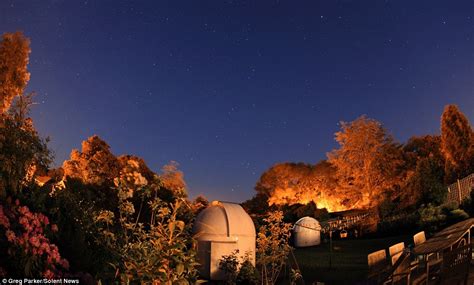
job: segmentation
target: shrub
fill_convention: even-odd
[[[154,192],[147,188],[148,182],[137,173],[133,173],[134,180],[123,176],[115,180],[119,205],[117,214],[111,211],[106,210],[96,213],[95,221],[103,231],[96,242],[106,245],[115,258],[111,261],[111,265],[122,283],[184,284],[198,283],[195,256],[194,241],[191,237],[187,228],[192,226],[177,218],[179,211],[187,205],[185,199],[177,199],[171,203],[167,203],[156,197]],[[147,198],[152,198],[146,205],[141,204],[137,213],[131,199],[135,196],[141,197],[143,202]],[[142,206],[148,208],[151,214],[149,221],[140,223],[140,216],[142,212]]]
[[[265,284],[275,284],[283,267],[286,263],[288,255],[291,249],[289,245],[289,241],[291,225],[288,223],[283,222],[283,214],[280,210],[269,214],[260,228],[257,235],[257,263],[261,276],[261,281]]]
[[[259,283],[259,276],[255,266],[254,267],[249,259],[245,259],[241,265],[239,272],[236,279],[236,284],[239,285],[244,285],[246,284],[251,285],[255,285]]]
[[[223,271],[226,276],[226,278],[225,283],[231,285],[237,284],[236,283],[236,279],[237,279],[239,263],[238,256],[239,250],[237,249],[230,254],[228,255],[223,255],[222,258],[219,263],[219,269]]]
[[[31,212],[28,207],[20,205],[19,200],[12,204],[11,199],[7,199],[7,203],[0,205],[0,244],[2,245],[1,252],[3,257],[8,256],[9,258],[3,258],[0,263],[5,275],[17,277],[36,277],[52,278],[61,276],[64,270],[69,270],[69,265],[68,261],[61,257],[58,247],[50,242],[48,236],[58,231],[58,227],[54,224],[50,224],[48,217],[40,213]]]
[[[250,260],[250,256],[248,252],[242,258],[242,262],[239,262],[238,254],[240,250],[235,250],[229,255],[224,255],[220,261],[219,268],[225,273],[226,277],[225,284],[236,284],[241,285],[248,284],[250,285],[259,283],[259,278],[258,273],[256,269],[252,264]]]

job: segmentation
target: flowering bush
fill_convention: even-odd
[[[53,233],[58,231],[57,225],[50,224],[48,217],[40,213],[31,212],[28,207],[20,205],[18,199],[12,204],[11,199],[7,199],[7,203],[0,205],[0,241],[2,245],[2,254],[6,254],[10,257],[2,260],[1,267],[6,271],[4,274],[32,277],[36,277],[53,278],[62,274],[63,270],[69,270],[69,264],[67,260],[61,257],[57,246],[51,243],[47,236],[48,233]]]
[[[121,172],[119,177],[113,180],[116,186],[118,201],[118,213],[107,210],[97,211],[95,221],[101,230],[96,243],[107,245],[108,249],[116,259],[109,261],[116,275],[103,281],[111,282],[118,279],[125,284],[133,283],[160,284],[189,284],[197,282],[197,274],[195,257],[194,244],[188,230],[190,225],[179,219],[179,213],[186,203],[185,199],[177,199],[169,204],[158,198],[154,187],[150,187],[150,184],[158,182],[147,180],[136,171],[137,166],[130,162],[129,169]],[[141,199],[136,211],[133,200]],[[150,213],[146,222],[142,217],[145,212]]]

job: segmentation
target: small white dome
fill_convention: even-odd
[[[296,232],[310,230],[320,231],[321,229],[321,227],[318,221],[315,219],[311,217],[307,216],[300,219],[296,222],[293,228],[294,231]]]
[[[320,233],[321,227],[318,221],[311,217],[303,217],[296,222],[293,228],[294,239],[294,243],[295,247],[303,247],[312,246],[320,244]]]

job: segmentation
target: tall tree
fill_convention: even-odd
[[[395,144],[393,138],[387,134],[380,122],[370,119],[365,116],[361,116],[352,122],[341,122],[341,130],[335,134],[336,141],[340,144],[340,148],[328,153],[329,162],[337,168],[337,176],[340,182],[348,187],[348,192],[354,194],[358,194],[360,198],[354,206],[357,207],[369,207],[377,205],[382,198],[385,191],[393,188],[400,183],[398,175],[402,164],[402,153],[399,146]]]
[[[473,162],[474,150],[473,144],[474,138],[473,132],[469,122],[465,115],[460,111],[456,105],[447,105],[441,117],[441,151],[446,161],[445,168],[446,175],[445,182],[450,183],[457,179],[462,178],[474,171],[472,163]]]
[[[0,43],[0,114],[5,113],[9,108],[14,98],[15,97],[22,94],[26,85],[30,78],[30,74],[27,69],[27,65],[29,60],[30,48],[30,42],[22,33],[18,32],[14,33],[7,33],[3,34],[2,40]]]
[[[0,44],[0,197],[10,194],[14,194],[22,188],[22,186],[31,182],[36,170],[44,168],[49,164],[51,157],[45,142],[38,135],[34,127],[32,119],[28,117],[29,110],[32,103],[32,94],[24,94],[24,89],[29,79],[30,75],[27,69],[28,58],[30,51],[29,40],[20,33],[5,33]]]
[[[415,137],[410,138],[403,148],[405,160],[405,169],[409,173],[406,186],[400,194],[399,205],[402,207],[414,205],[422,203],[431,203],[438,204],[442,202],[447,188],[443,187],[444,173],[444,158],[441,152],[440,146],[441,142],[441,136],[425,135],[427,136]]]

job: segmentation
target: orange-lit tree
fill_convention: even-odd
[[[473,131],[468,120],[462,112],[461,113],[456,105],[447,105],[441,117],[441,150],[446,161],[445,167],[446,177],[446,182],[449,183],[468,175],[474,171],[474,138]]]
[[[352,122],[341,122],[341,130],[335,134],[336,141],[340,144],[340,148],[328,153],[329,162],[337,168],[337,177],[341,185],[345,186],[347,190],[345,196],[354,202],[352,206],[362,208],[371,207],[377,205],[383,198],[383,194],[388,190],[392,189],[403,182],[399,175],[403,165],[402,152],[400,147],[396,144],[391,136],[387,134],[381,123],[365,116],[361,116]]]
[[[30,78],[30,74],[27,69],[30,51],[30,42],[22,33],[17,32],[15,33],[6,33],[4,34],[0,43],[0,113],[4,113],[8,111],[14,98],[22,94]]]
[[[266,196],[270,205],[286,205],[315,203],[318,208],[326,208],[330,211],[344,210],[346,207],[344,197],[339,196],[339,188],[335,175],[335,168],[326,161],[322,161],[315,165],[300,163],[282,163],[276,164],[262,174],[255,188],[258,194]]]

